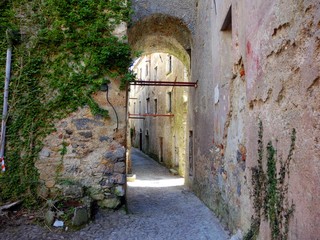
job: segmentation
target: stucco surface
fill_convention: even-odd
[[[277,150],[277,172],[280,167],[280,159],[285,159],[291,147],[291,133],[294,128],[297,133],[292,159],[288,169],[285,181],[288,185],[287,200],[296,206],[289,224],[288,239],[317,239],[319,235],[319,211],[315,209],[320,205],[319,126],[320,98],[319,89],[320,47],[319,42],[320,2],[315,0],[302,1],[266,0],[251,1],[247,0],[235,1],[210,0],[196,1],[148,1],[134,1],[133,7],[137,11],[133,23],[141,22],[139,29],[143,29],[143,20],[155,14],[173,17],[182,21],[191,31],[191,81],[198,81],[198,88],[190,89],[187,131],[193,131],[193,140],[187,147],[193,145],[193,151],[187,154],[186,159],[193,155],[194,163],[192,176],[186,176],[186,181],[192,190],[211,208],[217,213],[227,227],[234,232],[239,228],[245,233],[249,228],[254,214],[252,168],[257,166],[259,121],[263,123],[263,139],[264,149],[270,140]],[[169,45],[174,46],[175,52],[182,52],[177,46],[185,48],[178,35],[170,34],[158,34],[163,38],[168,52],[172,51]],[[260,239],[270,239],[270,230],[268,221],[261,220]],[[161,41],[147,41],[136,41],[142,50],[144,46],[148,51],[157,50],[157,44]],[[230,29],[221,29],[226,19],[229,9],[231,9]],[[264,154],[263,167],[267,172],[267,160]],[[175,54],[180,60],[183,55]],[[141,30],[141,39],[145,39]],[[159,32],[164,33],[160,27]],[[187,161],[187,173],[189,165]]]
[[[195,11],[196,1],[192,0],[160,0],[162,1],[156,0],[132,0],[132,7],[134,11],[133,18],[133,24],[153,14],[159,14],[171,16],[180,19],[187,25],[189,29],[193,32],[196,20]]]
[[[280,166],[279,160],[287,157],[290,147],[290,135],[293,128],[297,131],[296,145],[289,171],[290,175],[286,181],[289,185],[288,197],[290,202],[295,203],[295,210],[289,226],[289,239],[317,239],[319,232],[319,211],[313,211],[320,203],[319,160],[319,65],[319,12],[320,6],[317,1],[280,1],[216,1],[216,11],[211,10],[212,1],[199,1],[197,11],[197,20],[191,66],[192,79],[199,79],[199,87],[191,93],[190,107],[189,126],[195,131],[195,176],[189,180],[194,191],[220,216],[228,227],[233,230],[239,228],[245,231],[249,228],[253,213],[252,202],[253,189],[251,176],[253,167],[257,165],[258,153],[258,121],[262,121],[264,128],[264,145],[271,141],[277,149],[278,159],[278,171]],[[221,25],[232,2],[232,28],[229,33],[221,30]],[[269,223],[262,222],[260,239],[270,239]],[[219,89],[219,103],[214,103],[215,88]],[[263,163],[266,171],[266,157]]]

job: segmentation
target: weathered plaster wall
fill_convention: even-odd
[[[160,0],[162,1],[154,0],[132,0],[132,6],[134,13],[132,18],[133,20],[133,24],[151,15],[156,14],[160,14],[175,17],[182,20],[188,27],[193,32],[196,18],[195,13],[195,9],[196,1],[192,0]]]
[[[320,221],[319,212],[314,210],[320,203],[320,180],[319,176],[320,170],[319,161],[320,157],[319,144],[320,130],[319,126],[320,106],[319,88],[320,50],[320,1],[278,1],[265,7],[270,10],[262,19],[259,10],[252,10],[252,14],[246,15],[252,17],[254,21],[261,24],[246,29],[247,38],[245,43],[247,60],[246,72],[247,78],[247,92],[249,107],[248,126],[254,126],[253,120],[258,117],[265,121],[265,129],[266,139],[278,140],[278,155],[285,158],[288,153],[290,142],[290,132],[293,127],[297,130],[297,146],[290,169],[289,190],[289,198],[295,203],[295,211],[290,226],[289,239],[315,239],[319,237]],[[254,144],[251,140],[248,144],[248,157],[253,155]],[[251,137],[253,132],[248,127],[245,132]],[[263,232],[262,237],[267,236],[268,232]],[[264,8],[261,4],[259,9]]]
[[[320,204],[319,155],[319,69],[320,65],[319,52],[319,3],[315,1],[211,1],[198,1],[191,69],[192,73],[192,80],[199,80],[198,88],[191,91],[189,123],[189,129],[194,131],[194,155],[195,163],[193,177],[187,178],[190,185],[201,199],[217,212],[231,230],[240,228],[244,231],[249,228],[253,213],[251,196],[253,192],[251,178],[251,168],[257,165],[258,151],[258,124],[260,118],[263,123],[265,145],[271,139],[276,146],[278,157],[286,158],[290,147],[290,133],[294,127],[297,132],[297,141],[290,170],[288,198],[295,204],[295,211],[290,222],[289,239],[316,239],[319,234],[319,213],[313,210]],[[232,30],[221,31],[221,27],[232,2]],[[262,222],[260,239],[270,239],[268,223]],[[215,96],[219,101],[215,103]]]
[[[288,239],[316,239],[319,235],[319,212],[314,210],[320,205],[319,126],[320,107],[319,90],[319,71],[320,65],[319,32],[320,4],[317,0],[262,1],[236,0],[166,1],[150,1],[133,1],[133,6],[136,11],[131,39],[134,46],[149,53],[163,49],[183,60],[187,50],[191,48],[191,81],[199,81],[198,88],[189,90],[189,110],[187,132],[193,131],[193,141],[186,148],[192,150],[194,162],[191,175],[186,174],[186,182],[207,205],[215,211],[230,230],[234,231],[239,228],[245,232],[249,229],[254,214],[253,201],[252,168],[257,166],[259,120],[263,123],[264,132],[263,142],[272,141],[277,150],[278,161],[287,157],[290,147],[290,136],[292,129],[296,129],[297,133],[296,145],[289,170],[291,178],[287,179],[289,201],[295,204],[295,210],[289,225]],[[269,224],[262,219],[260,230],[260,239],[271,239]],[[232,12],[232,27],[221,30],[231,5]],[[183,27],[172,33],[175,28],[170,27],[166,32],[166,23],[161,27],[161,21]],[[191,35],[186,34],[184,24],[177,24],[180,20],[189,28]],[[180,36],[188,36],[189,46],[184,42]],[[262,164],[266,172],[266,156]],[[144,34],[144,26],[149,26]],[[185,172],[189,172],[189,163]],[[191,157],[188,150],[187,159]],[[165,15],[168,21],[162,19]],[[279,171],[279,161],[276,166]]]
[[[40,174],[40,179],[44,184],[40,190],[41,196],[45,198],[53,198],[60,194],[64,195],[70,193],[70,186],[77,186],[78,193],[83,196],[89,196],[94,200],[96,200],[101,207],[112,208],[118,207],[121,203],[125,194],[125,152],[126,108],[125,91],[119,91],[119,81],[113,81],[109,85],[109,99],[116,109],[119,119],[119,126],[118,130],[115,114],[106,100],[106,92],[97,92],[93,97],[101,107],[109,111],[110,119],[105,119],[98,116],[93,116],[89,108],[87,107],[80,109],[64,119],[55,124],[56,131],[47,136],[44,142],[44,146],[40,154],[39,159],[36,164]]]
[[[190,30],[186,24],[179,18],[162,14],[154,14],[141,19],[136,23],[128,29],[128,39],[131,46],[133,50],[138,51],[142,51],[144,55],[151,54],[157,52],[165,52],[173,55],[180,59],[186,66],[190,65],[190,57],[188,51],[190,51],[192,47],[192,41],[191,34]]]

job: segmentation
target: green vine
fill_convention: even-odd
[[[122,0],[111,0],[107,1],[93,0],[68,0],[64,1],[56,0],[36,0],[32,1],[24,0],[4,0],[0,4],[0,83],[3,87],[5,72],[7,41],[4,33],[11,28],[13,33],[12,39],[14,44],[13,50],[12,77],[10,84],[9,104],[10,108],[7,123],[7,140],[5,158],[8,171],[0,175],[0,202],[24,198],[26,206],[36,204],[37,198],[36,190],[39,181],[38,174],[34,164],[42,147],[42,141],[47,134],[54,130],[53,123],[55,119],[60,119],[82,106],[88,105],[94,113],[108,118],[108,112],[100,108],[91,95],[111,79],[120,79],[123,86],[134,77],[128,70],[131,63],[131,50],[125,39],[119,39],[112,34],[116,26],[122,22],[128,22],[131,13],[130,1]],[[3,101],[1,93],[0,101]]]
[[[294,204],[289,204],[288,197],[288,186],[286,182],[289,178],[290,169],[290,165],[295,147],[296,135],[296,130],[293,128],[291,135],[291,143],[289,153],[285,161],[282,159],[277,159],[277,151],[273,146],[271,141],[266,145],[267,155],[266,173],[264,172],[263,167],[264,150],[263,143],[263,128],[261,120],[259,123],[258,144],[258,166],[253,168],[252,169],[252,177],[254,216],[252,216],[252,223],[250,228],[244,237],[245,240],[252,240],[258,238],[262,215],[268,221],[271,231],[271,236],[273,240],[286,240],[288,237],[289,225],[289,221],[294,211]],[[280,168],[277,172],[277,160],[280,163]]]

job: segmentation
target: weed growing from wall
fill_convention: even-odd
[[[9,116],[7,122],[7,143],[5,157],[7,165],[7,171],[0,175],[0,202],[24,198],[26,206],[36,204],[36,191],[39,180],[34,164],[42,147],[42,141],[47,134],[54,130],[53,125],[54,120],[63,118],[80,107],[86,105],[90,106],[93,113],[108,117],[108,112],[100,108],[91,97],[93,92],[99,90],[100,86],[115,78],[121,79],[123,87],[126,81],[131,81],[133,76],[128,70],[131,63],[131,51],[125,39],[117,39],[112,33],[117,25],[122,22],[128,22],[131,11],[129,1],[121,0],[100,1],[96,0],[36,0],[32,1],[22,0],[6,0],[0,2],[0,83],[3,87],[7,41],[4,34],[7,29],[12,29],[14,42],[13,51],[12,74],[9,97]]]
[[[263,219],[269,222],[269,224],[271,231],[271,236],[273,240],[285,240],[288,236],[288,229],[290,217],[292,216],[294,209],[294,204],[289,204],[288,195],[288,187],[287,182],[289,178],[289,174],[290,164],[295,147],[296,133],[295,129],[292,130],[291,137],[291,143],[289,153],[285,160],[277,157],[277,151],[270,140],[266,147],[266,170],[265,172],[263,163],[264,157],[263,132],[263,126],[261,121],[259,122],[258,143],[258,165],[252,168],[253,204],[254,212],[254,216],[252,216],[252,221],[251,226],[244,238],[246,240],[250,240],[257,239],[259,232],[261,222]],[[280,165],[280,170],[277,169],[277,161]]]

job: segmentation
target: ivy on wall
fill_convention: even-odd
[[[93,113],[108,117],[108,112],[100,108],[90,95],[111,79],[118,78],[124,87],[126,81],[131,81],[133,77],[128,70],[131,63],[131,50],[125,39],[119,39],[111,34],[120,22],[128,22],[131,13],[130,2],[125,0],[36,0],[32,1],[24,0],[2,0],[0,4],[0,83],[2,87],[5,74],[6,51],[8,44],[5,32],[10,28],[12,33],[10,37],[13,42],[12,78],[10,83],[9,104],[9,116],[7,122],[7,140],[5,156],[7,171],[0,175],[0,202],[24,198],[27,205],[33,205],[37,202],[36,192],[39,181],[37,171],[34,164],[42,147],[42,140],[53,128],[53,120],[63,118],[69,113],[84,105],[89,105]],[[0,99],[2,103],[2,93]]]
[[[245,235],[243,239],[246,240],[254,240],[258,238],[262,220],[268,221],[271,232],[271,240],[284,240],[288,239],[289,223],[294,211],[294,203],[289,204],[288,193],[288,186],[287,182],[290,177],[290,166],[295,148],[296,134],[296,130],[292,129],[290,140],[291,144],[287,158],[283,159],[277,156],[277,151],[270,140],[265,148],[263,142],[263,126],[261,121],[259,122],[258,143],[258,165],[252,168],[252,182],[253,190],[252,194],[253,202],[254,214],[252,217],[251,227]],[[266,159],[266,165],[265,167],[262,160]],[[266,150],[266,155],[265,157],[264,150]]]

